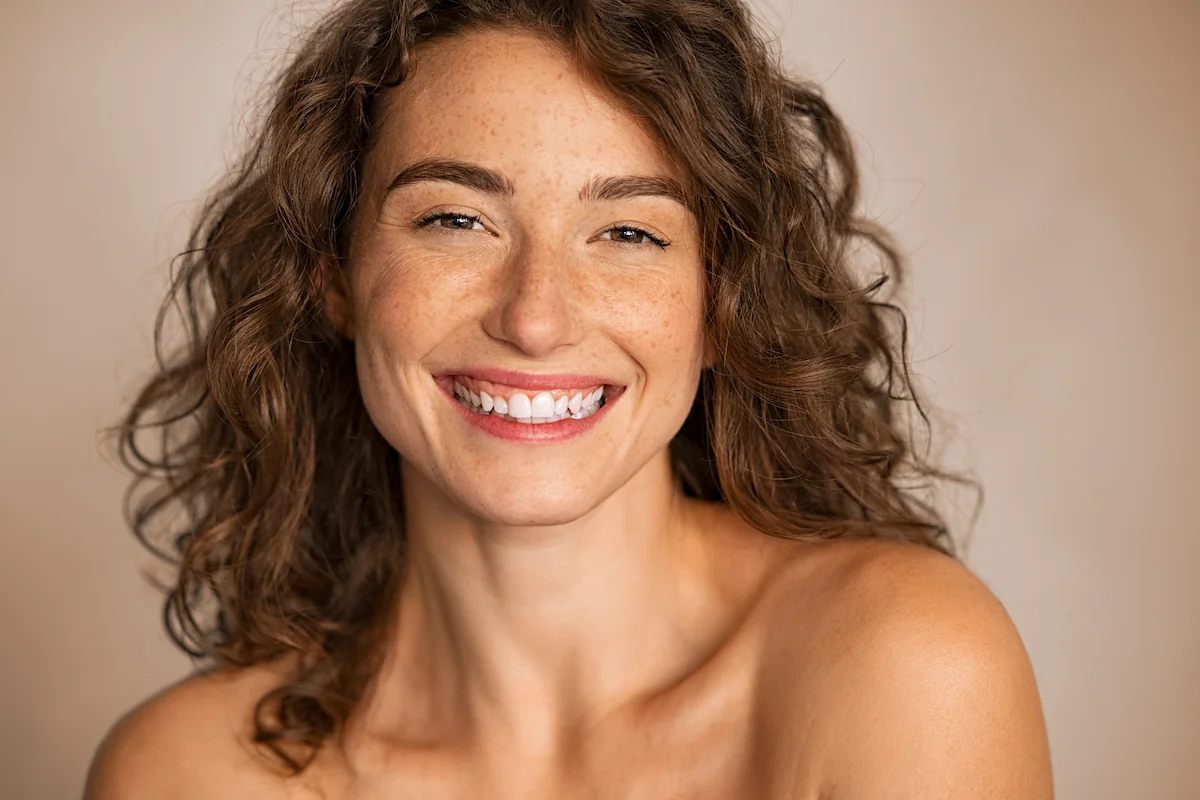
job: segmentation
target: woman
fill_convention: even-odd
[[[127,456],[151,491],[135,500],[135,528],[144,539],[180,507],[179,581],[166,606],[174,638],[214,667],[154,697],[119,723],[100,748],[89,781],[89,797],[620,798],[1047,798],[1051,793],[1045,732],[1028,657],[1001,606],[954,558],[941,519],[910,491],[915,479],[944,477],[911,452],[902,336],[875,279],[859,280],[851,256],[865,240],[900,268],[887,236],[856,217],[856,171],[846,131],[813,88],[782,76],[744,8],[733,0],[350,0],[320,23],[282,76],[263,127],[245,161],[209,203],[183,258],[174,296],[185,311],[187,345],[141,393],[122,433]],[[165,430],[160,456],[138,446],[145,429]]]

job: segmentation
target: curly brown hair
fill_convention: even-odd
[[[787,538],[888,537],[953,552],[945,523],[913,485],[952,476],[930,465],[914,444],[911,421],[929,423],[908,381],[904,316],[880,291],[901,273],[902,259],[887,232],[858,215],[858,172],[848,132],[814,85],[787,77],[776,51],[739,0],[346,0],[317,22],[270,89],[271,101],[247,152],[205,203],[156,324],[157,368],[119,428],[122,459],[136,476],[128,501],[131,525],[143,543],[179,567],[164,608],[168,632],[184,650],[222,666],[247,666],[297,654],[298,674],[259,701],[254,714],[257,739],[298,772],[348,717],[379,663],[382,633],[400,573],[404,542],[399,456],[368,420],[357,385],[353,343],[339,336],[322,311],[321,264],[340,263],[372,132],[374,103],[384,90],[402,84],[415,46],[468,29],[509,27],[558,42],[685,166],[704,251],[707,326],[718,356],[704,374],[690,415],[669,446],[675,473],[686,494],[724,503],[763,533]],[[863,280],[855,248],[878,255],[881,273]],[[166,353],[167,326],[182,321],[183,345]]]

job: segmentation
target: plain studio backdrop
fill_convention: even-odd
[[[1060,798],[1190,800],[1200,797],[1200,543],[1197,527],[1200,256],[1200,3],[1013,0],[1002,3],[770,0],[757,6],[764,22],[779,33],[788,65],[820,82],[853,131],[864,169],[869,213],[894,229],[913,269],[908,299],[920,385],[957,427],[953,458],[975,469],[988,494],[966,561],[1003,601],[1024,636],[1042,692]],[[158,595],[139,575],[150,561],[123,525],[120,504],[126,478],[105,456],[97,431],[116,420],[150,363],[152,317],[164,290],[167,260],[183,246],[187,222],[234,150],[253,89],[291,44],[285,34],[314,9],[273,0],[2,0],[0,8],[0,760],[0,795],[6,798],[78,797],[93,749],[109,725],[132,704],[185,674],[190,666],[161,631]]]

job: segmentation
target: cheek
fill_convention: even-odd
[[[369,276],[357,287],[355,309],[359,344],[372,351],[385,352],[394,357],[421,358],[454,327],[474,289],[469,273],[460,264],[434,258],[413,259],[397,254],[389,257],[386,262],[372,266]]]
[[[456,326],[461,325],[466,300],[472,295],[472,288],[460,273],[451,272],[447,264],[426,258],[417,266],[415,260],[395,256],[363,263],[354,290],[356,360],[360,391],[369,414],[381,433],[401,452],[410,453],[424,437],[417,422],[422,406],[430,401],[421,364],[430,352],[454,335]]]
[[[579,288],[603,308],[609,322],[631,331],[636,330],[648,335],[656,331],[664,346],[686,346],[702,325],[703,309],[703,279],[700,268],[688,259],[674,261],[620,264],[612,265],[600,261],[583,268],[582,273],[591,277]]]
[[[648,382],[665,402],[673,402],[677,394],[690,405],[702,360],[704,335],[703,284],[691,271],[678,270],[610,281],[603,291],[606,296],[605,311],[610,330],[620,334],[624,348],[640,363]]]

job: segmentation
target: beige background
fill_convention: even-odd
[[[915,264],[911,308],[922,385],[961,428],[954,458],[975,467],[989,494],[968,561],[1005,603],[1026,639],[1043,695],[1061,798],[1200,798],[1200,543],[1193,509],[1200,430],[1197,419],[1200,271],[1200,5],[1193,2],[1010,1],[999,3],[772,0],[763,18],[784,35],[788,63],[822,80],[862,147],[872,211],[895,229]],[[0,794],[7,798],[77,797],[92,750],[108,725],[136,701],[183,674],[188,665],[161,633],[156,595],[137,574],[148,560],[123,528],[119,504],[125,478],[101,456],[96,431],[114,419],[148,363],[150,319],[163,289],[166,260],[181,246],[188,215],[230,152],[247,93],[285,43],[278,35],[311,6],[260,0],[4,0],[0,5],[0,737]]]

